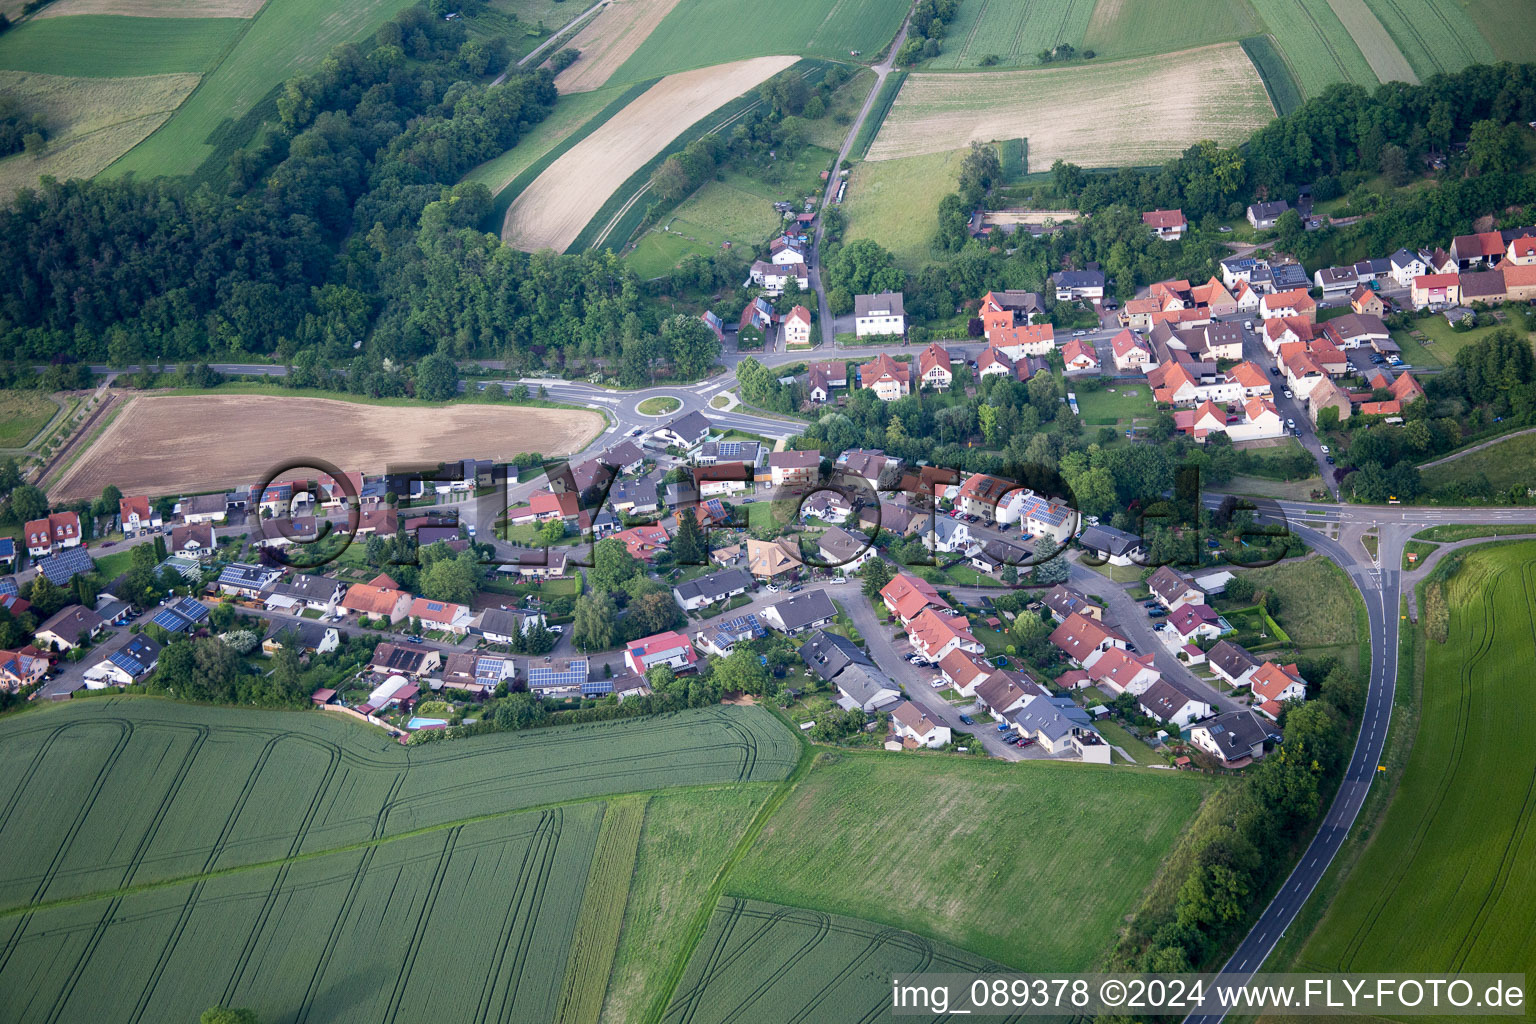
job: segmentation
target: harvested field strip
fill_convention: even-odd
[[[1399,81],[1417,84],[1419,80],[1414,70],[1380,20],[1367,4],[1367,0],[1329,0],[1332,10],[1361,50],[1376,77],[1382,82]]]
[[[698,1024],[729,1020],[749,1020],[756,1024],[788,1024],[795,1021],[871,1021],[887,1017],[891,998],[889,978],[896,974],[923,972],[982,973],[1004,969],[968,952],[873,922],[756,901],[725,898],[715,911],[703,940],[696,949],[674,999],[663,1019],[667,1024]]]
[[[38,19],[64,16],[99,14],[154,18],[252,18],[260,9],[266,0],[54,0],[35,14]]]
[[[605,987],[596,984],[597,978],[607,979],[612,968],[629,895],[647,803],[645,797],[632,797],[607,802],[583,895],[580,913],[554,1017],[556,1024],[596,1024],[603,1005]]]
[[[1449,610],[1448,641],[1427,643],[1421,714],[1409,761],[1386,814],[1301,954],[1302,963],[1330,970],[1441,969],[1464,971],[1529,971],[1536,967],[1536,937],[1529,928],[1536,895],[1536,833],[1530,826],[1536,810],[1536,749],[1525,743],[1489,744],[1489,736],[1529,736],[1532,715],[1526,700],[1528,667],[1536,654],[1536,544],[1520,543],[1471,550],[1445,587]]]
[[[1307,98],[1317,95],[1332,82],[1353,82],[1370,89],[1379,83],[1361,51],[1326,0],[1250,0],[1270,29]]]
[[[1394,39],[1398,48],[1421,78],[1437,72],[1452,72],[1474,63],[1491,63],[1496,59],[1494,49],[1479,31],[1461,4],[1449,4],[1435,0],[1355,0],[1368,4]],[[1535,13],[1527,5],[1525,9],[1528,19]],[[1533,53],[1526,51],[1522,59],[1530,59]],[[1368,58],[1371,51],[1363,44]]]
[[[638,722],[615,722],[482,737],[409,750],[351,721],[327,715],[200,708],[155,700],[99,699],[6,721],[0,730],[0,855],[16,868],[0,880],[0,910],[154,885],[361,844],[458,821],[474,820],[538,805],[665,787],[784,778],[799,758],[798,742],[770,713],[752,707],[707,709]],[[156,766],[184,764],[186,772],[156,771]],[[57,807],[81,808],[78,816],[60,816]],[[515,762],[517,772],[495,768]]]
[[[1278,114],[1283,115],[1290,113],[1302,104],[1303,98],[1299,85],[1292,69],[1281,54],[1272,36],[1261,35],[1242,39],[1241,44],[1263,81],[1271,103]]]
[[[907,79],[867,154],[871,161],[958,149],[972,142],[1026,137],[1032,165],[1048,168],[1057,158],[1085,166],[1156,164],[1204,138],[1230,145],[1245,139],[1274,116],[1262,82],[1239,44],[1228,43],[1168,55],[1050,69],[976,74],[913,74]],[[1119,112],[1111,123],[1094,113],[1108,108]]]
[[[569,247],[622,183],[667,147],[680,130],[720,106],[722,97],[735,97],[796,62],[794,57],[765,57],[671,76],[660,81],[627,106],[620,116],[608,121],[553,162],[513,202],[507,214],[508,228],[504,234],[514,245],[529,250],[551,248],[562,251]]]
[[[196,87],[200,76],[191,73],[122,78],[69,77],[16,71],[0,71],[0,92],[19,101],[24,110],[42,115],[49,127],[48,150],[38,159],[22,153],[0,160],[0,201],[7,201],[18,188],[35,186],[43,174],[62,180],[93,177],[165,121]]]
[[[593,90],[603,85],[641,44],[679,0],[611,0],[608,4],[565,45],[581,52],[579,59],[556,76],[556,88],[563,95]]]
[[[584,126],[618,94],[614,89],[604,89],[586,93],[560,96],[551,114],[532,128],[514,148],[472,169],[462,180],[484,183],[498,200],[522,171]]]
[[[138,396],[49,490],[55,500],[97,494],[109,479],[129,492],[165,495],[202,492],[253,483],[285,461],[306,455],[367,472],[383,471],[388,465],[469,457],[508,459],[536,440],[546,455],[579,452],[603,427],[602,415],[592,411],[460,404],[440,407],[371,405],[300,396],[207,394],[201,396]],[[202,453],[198,460],[165,459],[162,446],[189,444]]]
[[[851,754],[814,768],[795,785],[725,883],[726,894],[848,915],[916,931],[1011,966],[1045,970],[1085,970],[1106,949],[1210,786],[1210,781],[1186,774],[1030,761],[1009,763],[880,754]],[[841,868],[849,863],[900,864],[901,871],[850,874]],[[1077,815],[1078,802],[1087,785],[1095,795],[1092,823]],[[1084,888],[1074,878],[1115,877],[1115,886]],[[1019,915],[1014,899],[1020,891],[1030,892],[1030,914]],[[1006,850],[1010,870],[998,871],[996,853]],[[903,829],[882,826],[907,816]],[[1119,835],[1121,842],[1105,845],[1104,835]],[[1049,929],[1035,926],[1039,919],[1055,922]]]
[[[219,18],[137,18],[106,15],[84,15],[76,17],[30,20],[0,35],[0,69],[79,77],[114,78],[184,72],[201,73],[209,70],[249,22],[243,19]]]

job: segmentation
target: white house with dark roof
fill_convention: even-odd
[[[1266,740],[1278,737],[1274,729],[1252,710],[1241,710],[1227,713],[1195,725],[1190,729],[1189,738],[1194,745],[1219,760],[1224,765],[1229,766],[1263,758]]]
[[[1163,678],[1149,686],[1136,700],[1143,713],[1165,724],[1183,727],[1213,714],[1213,706],[1202,697],[1195,694],[1176,681]]]
[[[891,710],[891,728],[896,737],[915,747],[939,748],[951,742],[951,729],[932,720],[910,701],[902,701]]]
[[[900,292],[884,292],[873,294],[855,295],[855,337],[882,336],[900,336],[905,334],[904,295]]]

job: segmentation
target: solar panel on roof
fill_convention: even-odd
[[[57,585],[65,585],[77,575],[91,572],[95,568],[95,564],[83,547],[65,548],[58,553],[47,557],[38,563],[38,568],[49,580]]]
[[[167,608],[155,615],[152,620],[153,624],[157,625],[169,632],[174,633],[184,631],[192,625],[192,621],[183,616],[173,609]]]
[[[145,671],[145,666],[138,660],[131,655],[123,651],[118,651],[108,656],[108,660],[125,671],[131,676],[136,677]]]
[[[13,577],[7,576],[0,579],[0,596],[13,596],[19,594],[17,583]]]

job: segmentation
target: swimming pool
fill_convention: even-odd
[[[427,728],[439,728],[446,727],[448,723],[446,720],[435,718],[428,718],[414,717],[406,723],[406,728],[412,730]]]

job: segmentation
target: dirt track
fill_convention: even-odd
[[[309,457],[322,459],[343,470],[379,472],[394,464],[432,464],[469,457],[507,459],[526,450],[551,455],[578,452],[603,426],[602,416],[591,411],[479,405],[438,407],[373,405],[318,398],[252,395],[150,396],[134,397],[102,435],[48,491],[54,502],[97,496],[109,482],[130,494],[175,495],[250,484],[287,460]]]
[[[547,167],[509,207],[502,240],[528,251],[550,248],[563,252],[626,179],[665,149],[678,134],[720,106],[795,63],[795,56],[762,57],[671,75],[657,83]]]
[[[668,13],[676,6],[679,0],[610,0],[609,4],[592,19],[566,46],[580,51],[581,55],[577,62],[558,74],[555,81],[560,94],[591,91],[605,84],[614,71],[628,59]]]

